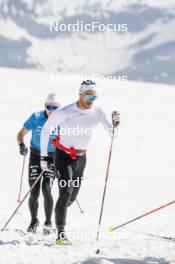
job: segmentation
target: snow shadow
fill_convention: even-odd
[[[171,263],[167,261],[163,258],[146,257],[142,260],[130,259],[113,259],[104,257],[100,257],[98,258],[88,258],[87,260],[80,262],[79,263],[80,264],[104,264],[102,263],[111,264],[111,263],[118,264],[148,264],[152,263],[157,264],[169,264]],[[73,263],[73,264],[77,264],[77,263]]]
[[[8,241],[4,241],[0,240],[0,246],[7,245],[16,245],[21,243],[17,240]]]

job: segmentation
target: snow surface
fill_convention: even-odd
[[[40,228],[36,235],[25,234],[30,219],[27,202],[25,202],[4,232],[0,232],[0,264],[12,263],[17,264],[51,264],[61,263],[70,264],[78,263],[93,264],[108,264],[112,263],[121,264],[160,263],[175,263],[175,242],[149,236],[145,233],[175,237],[175,206],[171,206],[132,224],[112,234],[108,233],[107,229],[109,225],[118,225],[174,199],[175,173],[175,142],[174,138],[175,132],[175,90],[173,86],[130,82],[102,82],[97,80],[99,96],[98,102],[110,116],[112,110],[119,110],[121,114],[121,123],[118,133],[118,137],[115,139],[109,179],[110,183],[107,191],[100,239],[98,245],[95,241],[106,167],[110,138],[104,134],[100,136],[96,130],[88,151],[88,161],[84,177],[84,181],[78,199],[85,211],[84,215],[80,214],[77,205],[73,204],[68,213],[67,228],[68,235],[74,243],[74,247],[60,247],[53,244],[57,235],[53,234],[47,237],[42,237],[42,225],[44,221],[43,208],[43,199],[41,193],[39,210]],[[1,181],[0,188],[0,227],[2,228],[16,207],[19,187],[22,159],[18,152],[18,146],[16,142],[16,135],[26,118],[33,112],[42,109],[45,98],[47,92],[56,91],[61,104],[65,105],[77,99],[80,80],[71,83],[52,83],[47,73],[0,68],[0,121],[1,125],[0,136],[1,156],[0,177]],[[27,172],[27,163],[23,188],[23,196],[28,189]],[[56,201],[58,194],[56,181],[53,190],[54,200]],[[101,250],[100,256],[94,253],[99,246]],[[25,141],[29,142],[30,136]]]

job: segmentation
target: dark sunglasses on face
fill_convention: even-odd
[[[52,111],[57,109],[58,107],[59,106],[47,105],[46,108],[47,110]]]

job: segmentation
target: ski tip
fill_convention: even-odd
[[[109,226],[108,229],[109,232],[113,232],[115,229],[115,227],[113,226]]]

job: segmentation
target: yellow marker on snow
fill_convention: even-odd
[[[115,227],[114,226],[110,226],[109,228],[108,226],[108,231],[111,232],[113,232]]]

